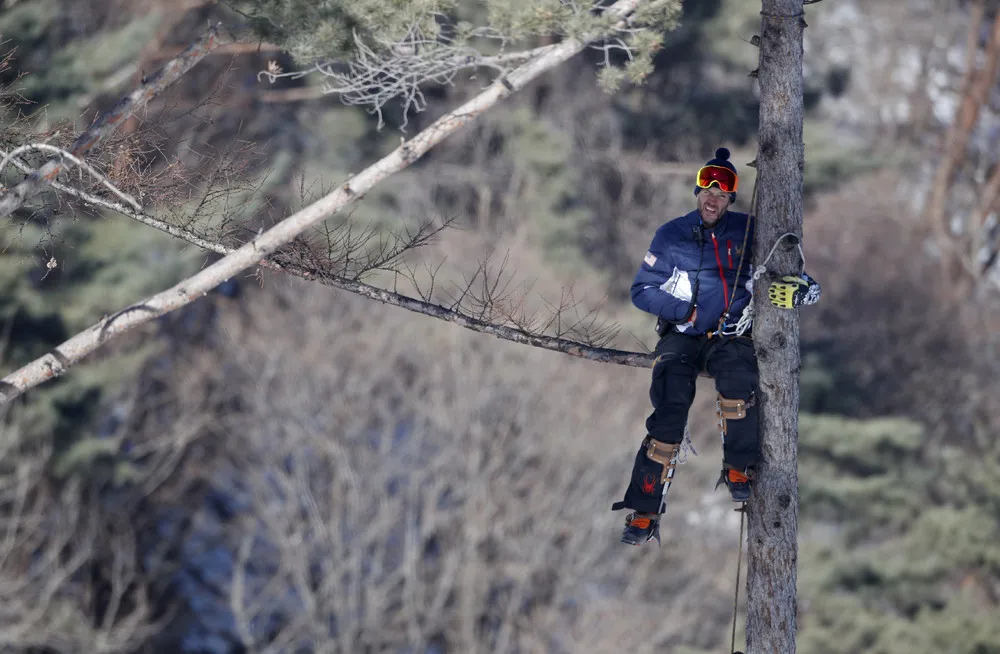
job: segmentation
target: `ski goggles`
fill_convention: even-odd
[[[730,193],[736,192],[738,188],[738,176],[730,169],[722,166],[712,165],[708,165],[701,168],[698,172],[696,181],[697,187],[705,189],[709,188],[714,184],[718,186],[723,192]]]

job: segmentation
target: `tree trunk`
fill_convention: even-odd
[[[800,272],[802,264],[794,238],[784,238],[766,263],[767,272],[756,283],[754,291],[755,314],[753,331],[760,372],[758,395],[763,456],[757,471],[753,496],[748,506],[747,654],[791,654],[795,652],[798,493],[797,488],[797,453],[800,357],[798,312],[775,308],[767,300],[766,289],[775,276]],[[761,91],[759,128],[757,222],[754,250],[758,268],[776,243],[786,232],[801,238],[804,149],[803,142],[803,0],[762,0],[759,82]]]

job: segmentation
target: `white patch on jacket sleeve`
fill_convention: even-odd
[[[672,275],[665,283],[660,286],[660,289],[683,301],[691,301],[692,297],[692,287],[688,272],[679,270],[675,265]]]
[[[657,259],[655,255],[648,251],[645,255],[643,260],[647,265],[651,267],[655,265]]]

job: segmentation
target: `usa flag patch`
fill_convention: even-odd
[[[654,266],[657,260],[656,256],[651,253],[652,252],[647,252],[644,258],[644,262],[650,267]]]

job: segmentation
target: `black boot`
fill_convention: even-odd
[[[626,524],[621,537],[621,542],[628,544],[637,546],[655,538],[659,545],[660,541],[658,521],[660,516],[657,514],[636,512],[629,514],[626,518]]]
[[[731,498],[735,502],[745,502],[750,499],[751,491],[751,471],[747,469],[746,474],[735,469],[726,467],[722,470],[721,475],[716,487],[724,483],[728,488]]]

